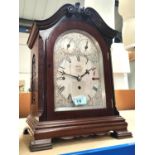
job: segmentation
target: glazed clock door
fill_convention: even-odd
[[[47,101],[48,107],[47,111],[48,118],[53,119],[61,119],[87,117],[100,116],[104,116],[113,114],[112,105],[112,98],[111,79],[109,78],[110,74],[109,73],[110,67],[108,59],[108,48],[103,38],[97,30],[91,26],[83,22],[79,21],[68,21],[66,20],[56,27],[50,34],[46,45],[47,47]]]
[[[104,79],[103,72],[103,62],[101,49],[98,43],[93,36],[83,31],[79,30],[69,30],[61,34],[56,40],[54,47],[54,55],[53,59],[54,63],[54,110],[57,111],[85,110],[88,109],[99,109],[106,108],[106,100]]]

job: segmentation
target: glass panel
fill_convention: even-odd
[[[72,31],[67,31],[59,36],[55,42],[54,51],[54,76],[55,98],[55,111],[67,111],[74,110],[93,109],[97,109],[106,108],[106,100],[104,80],[103,71],[103,66],[102,53],[98,43],[91,35],[83,31],[77,30],[70,30]]]

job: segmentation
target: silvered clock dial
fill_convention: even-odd
[[[104,80],[103,73],[103,66],[102,53],[99,45],[95,38],[89,34],[83,31],[79,30],[70,30],[63,33],[56,39],[54,49],[54,86],[55,94],[54,92],[55,107],[55,111],[65,111],[76,110],[93,109],[97,109],[106,108],[106,100]]]

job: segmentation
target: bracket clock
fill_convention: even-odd
[[[32,27],[27,43],[32,52],[32,71],[31,88],[32,92],[31,99],[31,108],[29,116],[27,117],[28,131],[32,137],[30,145],[31,152],[51,148],[53,138],[63,137],[88,135],[104,133],[111,133],[112,136],[117,138],[130,137],[131,133],[127,131],[127,124],[124,119],[120,116],[115,105],[115,103],[112,68],[110,48],[113,38],[116,36],[117,32],[108,26],[93,8],[81,8],[79,3],[74,4],[76,5],[67,4],[63,6],[51,17],[45,20],[35,21]]]

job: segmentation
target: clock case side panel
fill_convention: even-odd
[[[78,19],[74,17],[72,18],[67,18],[61,21],[55,28],[51,33],[48,39],[47,50],[47,95],[48,99],[47,104],[48,106],[47,113],[48,120],[63,119],[74,118],[99,116],[103,116],[114,115],[113,101],[113,97],[112,92],[113,94],[112,86],[113,82],[112,84],[111,74],[109,73],[111,70],[109,62],[110,58],[109,56],[110,48],[106,43],[103,38],[98,31],[98,30],[91,25],[87,23],[82,19]],[[53,70],[53,50],[55,41],[58,36],[62,33],[68,30],[73,30],[76,29],[82,30],[87,32],[93,36],[95,36],[95,38],[99,43],[101,47],[102,51],[104,66],[104,73],[105,83],[106,91],[107,107],[106,109],[98,110],[97,109],[93,110],[87,110],[71,111],[55,112],[54,109],[54,82],[53,75],[54,77]]]
[[[46,78],[47,80],[46,75],[46,52],[45,45],[46,41],[43,41],[41,37],[39,35],[39,82],[38,80],[39,84],[39,105],[38,103],[39,111],[38,110],[39,117],[39,121],[46,121],[47,119],[47,102],[46,97],[47,99],[46,94]]]
[[[44,48],[44,43],[42,39],[38,34],[35,40],[31,49],[31,61],[35,56],[35,60],[36,76],[35,83],[36,85],[35,92],[33,92],[34,90],[32,88],[32,81],[33,77],[31,79],[31,100],[30,113],[31,117],[34,117],[41,121],[44,120],[46,120],[47,116],[46,115],[46,103],[45,86],[46,88],[45,81],[45,75],[46,70],[45,65],[45,58],[46,56]],[[37,94],[36,95],[35,98],[35,102],[33,103],[34,98],[33,97],[33,93]],[[33,73],[32,74],[31,76],[33,76]],[[33,68],[32,69],[33,71]]]
[[[34,43],[32,48],[31,49],[31,95],[30,110],[30,115],[34,117],[38,116],[38,75],[39,77],[38,70],[38,63],[39,59],[38,54],[38,49],[39,43],[37,38]]]
[[[119,111],[117,110],[115,98],[114,84],[113,75],[112,59],[111,55],[111,52],[109,49],[109,64],[110,68],[108,69],[110,69],[109,74],[110,80],[109,78],[110,82],[111,87],[110,85],[111,89],[111,96],[112,94],[111,100],[111,104],[113,107],[114,116],[115,115],[119,115]]]

